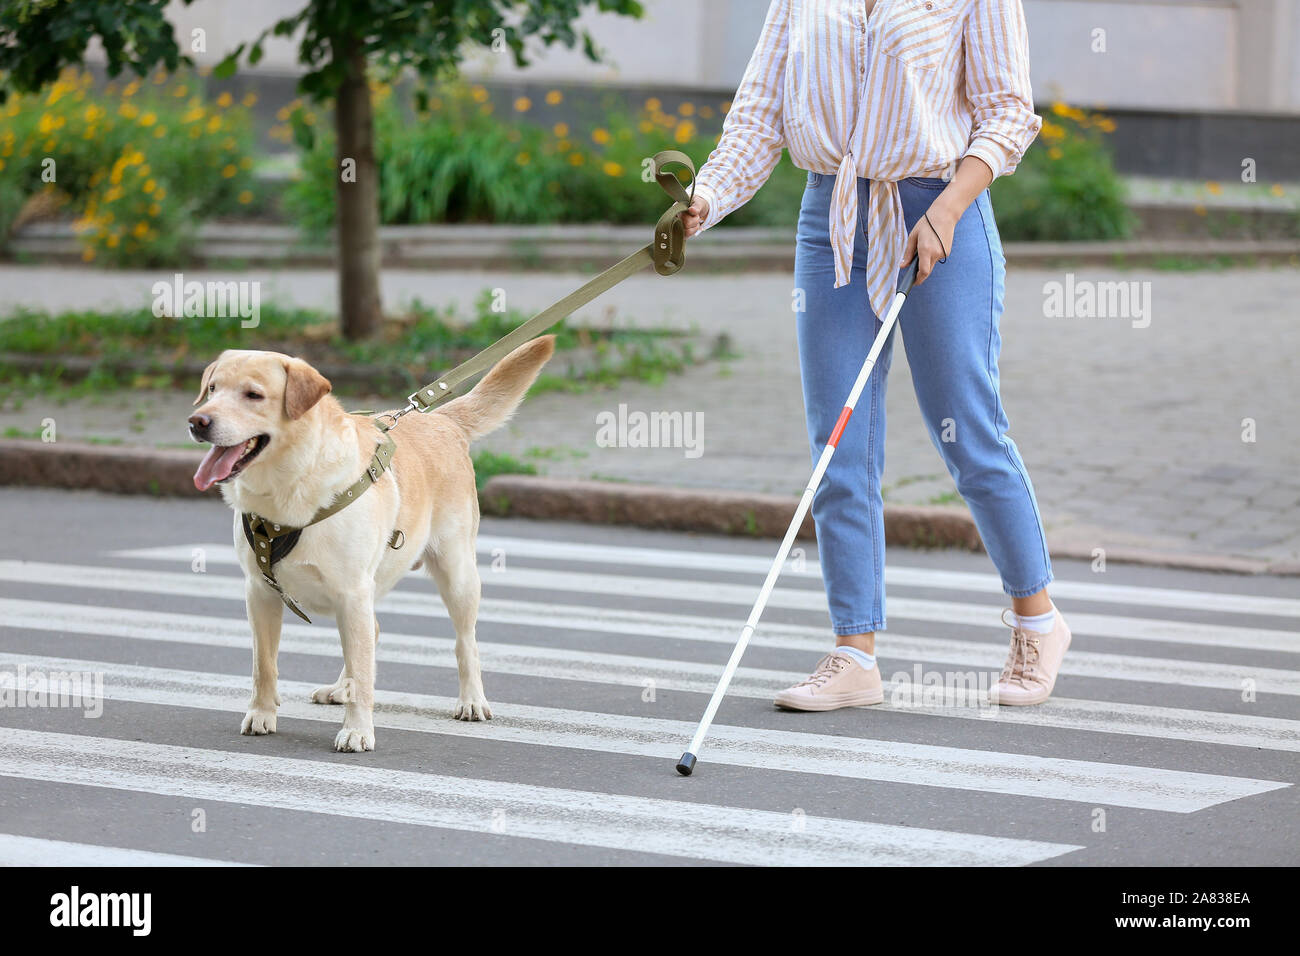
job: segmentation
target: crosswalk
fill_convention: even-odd
[[[82,553],[70,564],[0,557],[0,864],[232,865],[312,858],[302,834],[356,833],[322,859],[370,860],[368,843],[399,827],[405,862],[436,862],[463,852],[585,862],[703,862],[757,865],[1022,865],[1066,858],[1105,842],[1098,809],[1154,831],[1225,805],[1291,796],[1300,744],[1300,599],[1234,590],[1116,584],[1076,571],[1052,587],[1076,634],[1055,698],[1042,708],[991,708],[985,696],[1005,653],[1001,589],[993,574],[931,566],[914,554],[887,571],[891,628],[879,640],[886,704],[820,716],[774,711],[770,696],[804,674],[829,642],[819,568],[801,555],[784,576],[701,758],[701,773],[682,781],[672,771],[767,567],[762,555],[683,537],[644,545],[612,533],[566,541],[532,525],[526,532],[483,534],[479,543],[484,592],[478,636],[494,721],[474,724],[450,720],[456,688],[453,631],[432,584],[416,572],[380,605],[375,753],[337,756],[329,748],[341,711],[310,703],[310,688],[333,679],[341,654],[330,622],[285,621],[281,641],[279,734],[265,739],[237,736],[250,685],[242,581],[231,545],[200,541]],[[103,837],[53,830],[38,807],[112,799],[123,825]],[[93,675],[101,716],[55,704],[70,675]],[[183,825],[198,806],[223,819],[224,838]],[[228,838],[232,831],[269,829],[272,845],[253,848]]]

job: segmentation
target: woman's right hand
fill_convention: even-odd
[[[678,214],[685,228],[685,234],[688,238],[699,232],[703,221],[708,216],[709,206],[707,200],[695,195],[689,208]]]

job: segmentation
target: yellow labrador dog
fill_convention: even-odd
[[[336,617],[345,664],[337,682],[314,691],[314,702],[345,704],[344,724],[334,740],[337,751],[357,752],[374,749],[373,703],[378,626],[373,607],[414,564],[423,564],[433,576],[455,629],[460,691],[455,716],[466,721],[492,718],[482,683],[475,633],[481,586],[475,559],[479,511],[469,444],[507,422],[555,348],[553,335],[532,340],[506,356],[468,393],[429,413],[404,415],[389,432],[397,445],[390,466],[374,486],[342,510],[303,530],[295,548],[273,566],[277,582],[309,612]],[[251,513],[287,526],[300,527],[361,477],[382,438],[368,417],[347,414],[330,392],[330,382],[303,360],[272,352],[230,350],[207,367],[189,424],[192,438],[212,445],[193,478],[200,491],[217,484],[235,514],[234,544],[246,579],[246,599],[254,646],[253,691],[240,733],[255,735],[274,733],[277,719],[277,657],[284,605],[262,578],[244,534],[239,513]],[[395,529],[406,536],[400,551],[389,546]]]

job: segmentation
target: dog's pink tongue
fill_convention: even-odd
[[[193,480],[197,490],[206,491],[211,485],[228,477],[241,456],[244,446],[242,444],[233,446],[211,446],[195,474]]]

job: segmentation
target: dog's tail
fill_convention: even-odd
[[[542,367],[553,356],[555,336],[549,335],[534,339],[515,349],[498,362],[470,392],[446,403],[438,411],[459,424],[473,441],[497,429],[512,417],[528,389],[536,379]]]

